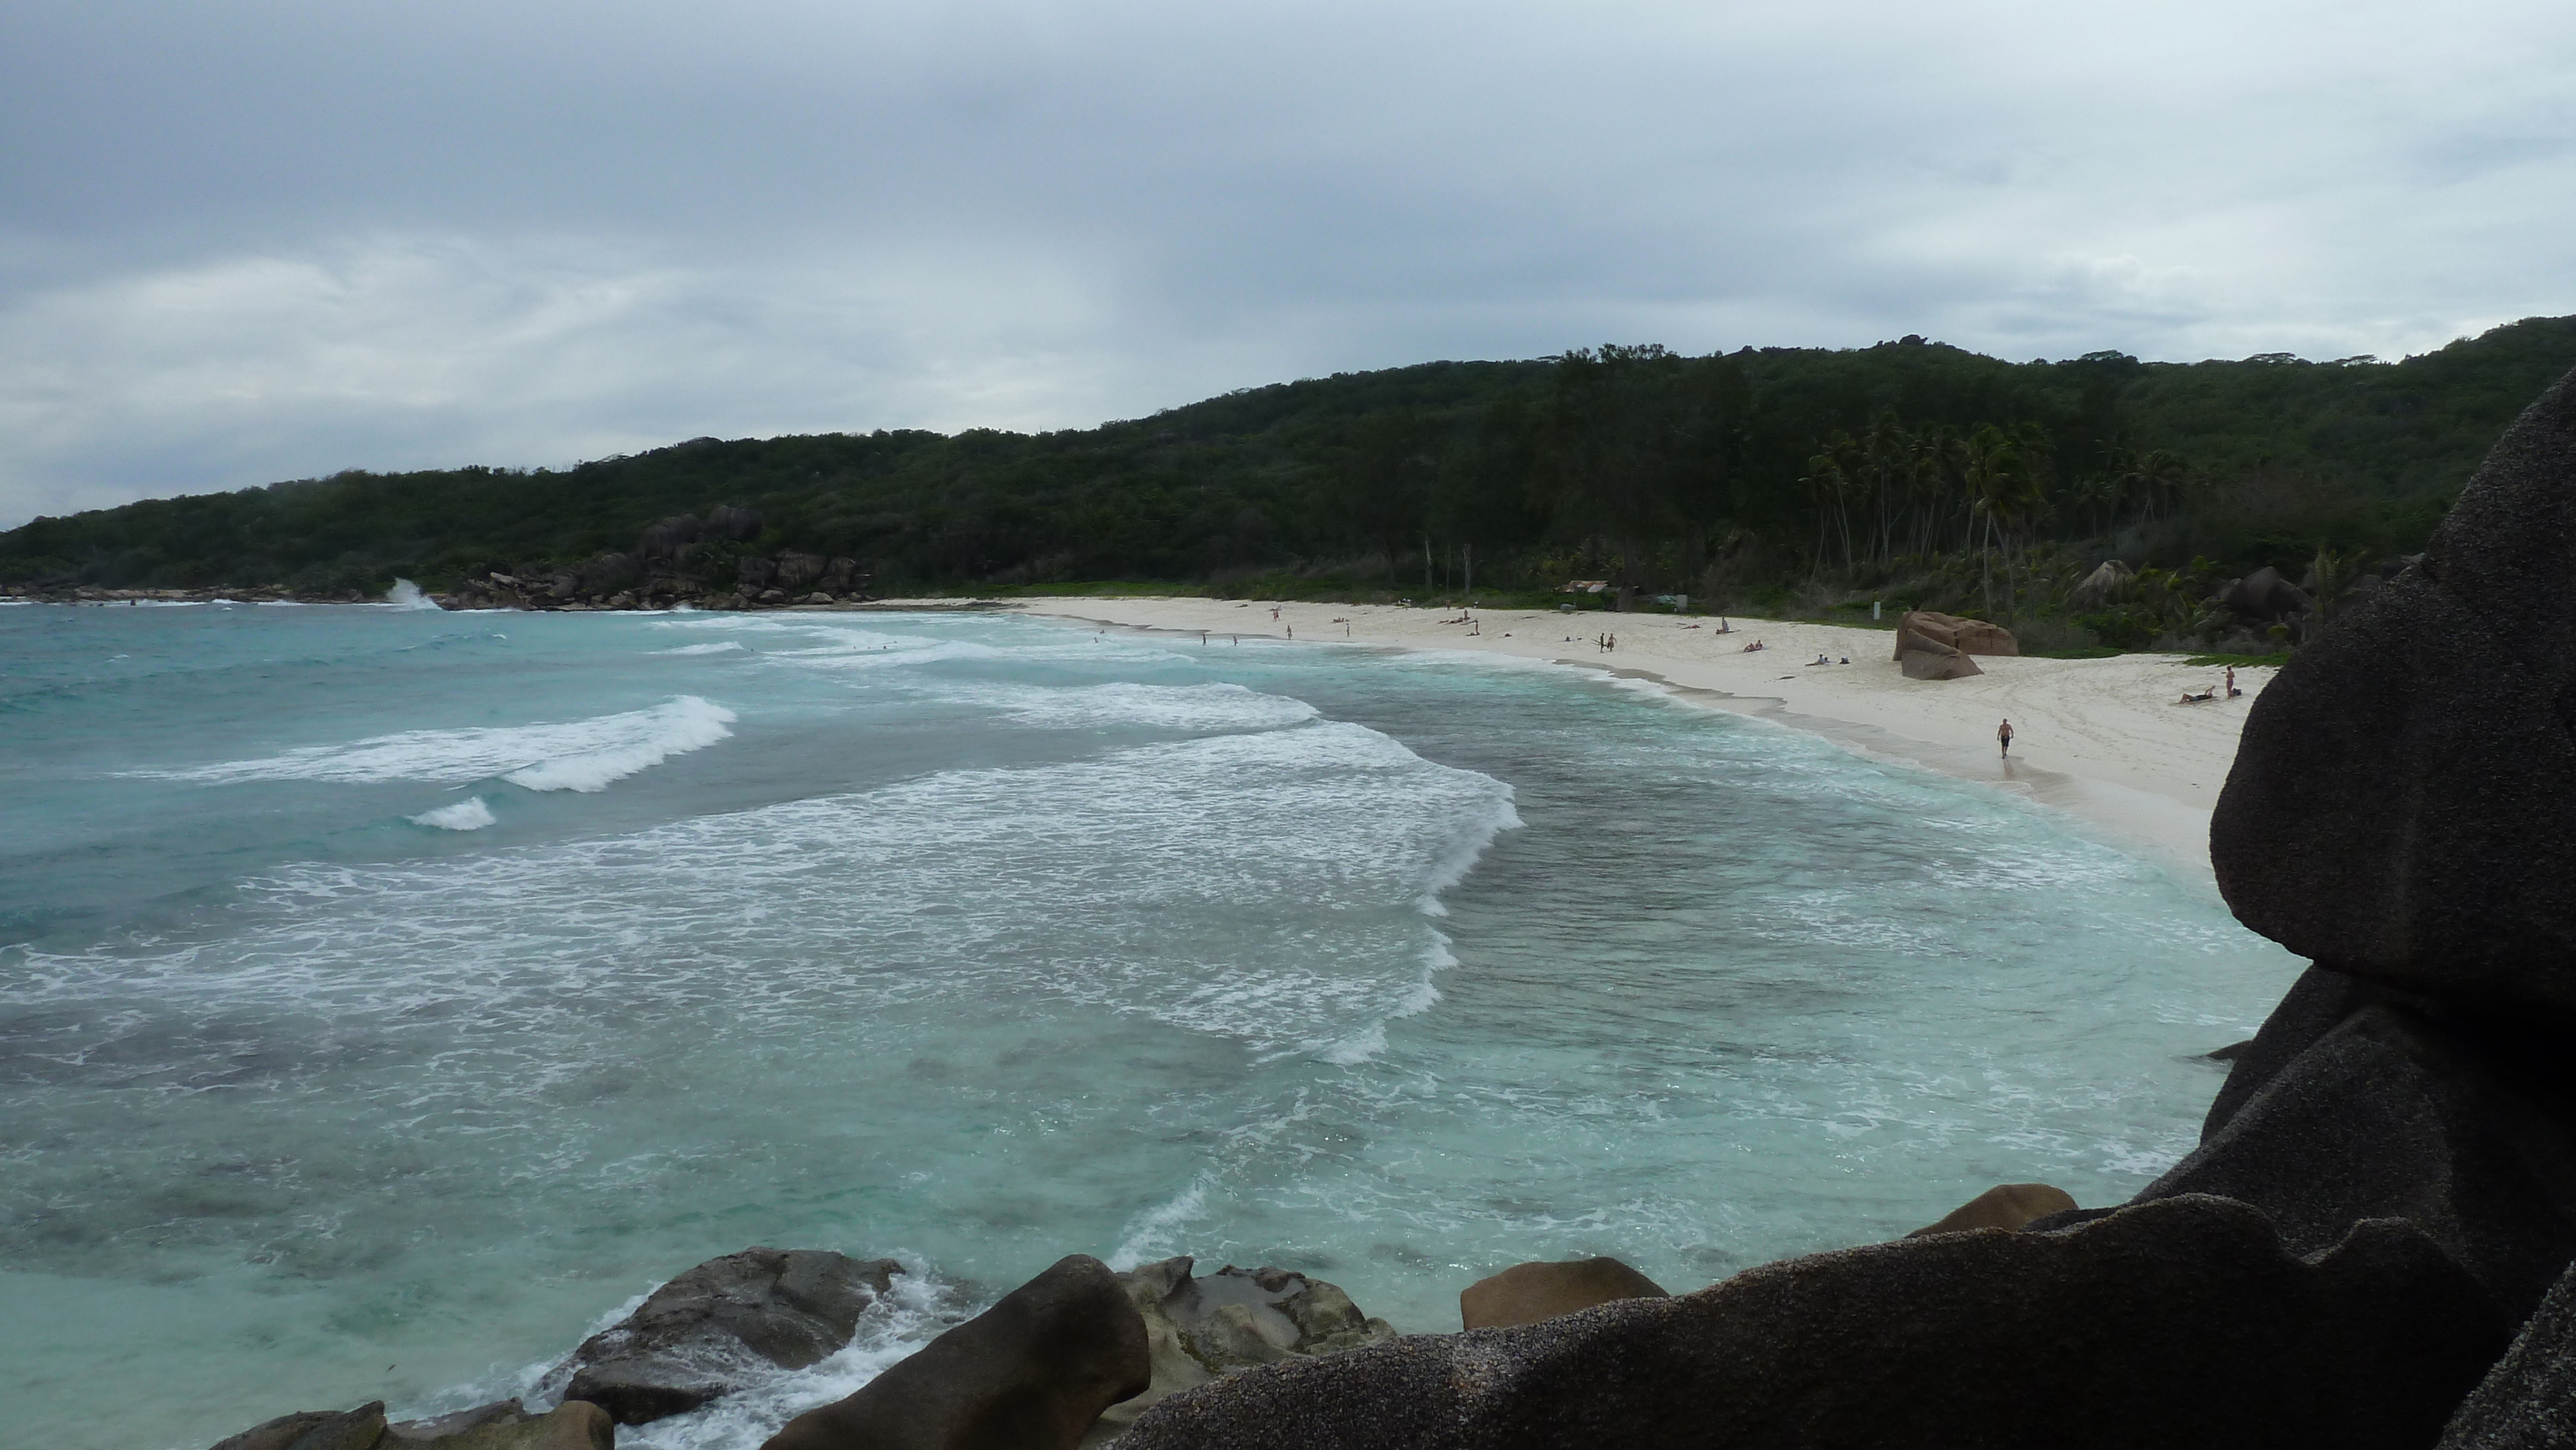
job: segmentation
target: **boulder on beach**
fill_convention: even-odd
[[[1911,679],[1934,680],[1954,679],[1983,674],[1982,670],[1965,653],[1946,647],[1935,648],[1919,646],[1900,650],[1896,657],[1904,676]]]
[[[1968,655],[2016,656],[2020,653],[2015,637],[2005,628],[1985,621],[1914,609],[1901,614],[1896,629],[1895,656],[1900,659],[1911,649],[1929,649],[1936,653],[1946,650]]]
[[[1405,1338],[1346,1354],[1266,1366],[1173,1396],[1142,1415],[1122,1444],[1129,1450],[1466,1450],[1470,1447],[1803,1450],[1910,1450],[1963,1445],[2222,1450],[2329,1444],[2344,1450],[2421,1450],[2507,1342],[2508,1331],[2474,1281],[2413,1226],[2385,1220],[2361,1225],[2329,1251],[2305,1258],[2286,1251],[2262,1212],[2225,1199],[2187,1196],[2138,1205],[2064,1231],[1947,1233],[1772,1263],[1691,1295],[1610,1303],[1531,1326]]]
[[[557,1374],[570,1372],[564,1398],[597,1403],[620,1424],[641,1424],[696,1408],[770,1371],[809,1366],[848,1344],[862,1312],[888,1289],[902,1267],[891,1259],[861,1260],[833,1252],[756,1247],[698,1265],[660,1287],[630,1316],[583,1343]]]
[[[2076,1210],[2078,1205],[2071,1195],[2048,1184],[2003,1184],[1989,1189],[1934,1223],[1910,1232],[1908,1238],[1989,1228],[2018,1230],[2044,1216]]]
[[[2216,879],[2231,908],[2249,927],[2330,968],[2431,995],[2459,1011],[2576,1015],[2576,616],[2551,606],[2576,578],[2576,374],[2528,408],[2499,441],[2415,564],[2346,610],[2286,664],[2249,709],[2236,761],[2212,819],[2210,846]]]
[[[946,1332],[845,1399],[798,1416],[767,1441],[763,1450],[1073,1450],[1107,1408],[1146,1391],[1152,1380],[1146,1325],[1118,1276],[1094,1257],[1068,1256],[978,1316]]]
[[[1464,1329],[1499,1328],[1535,1323],[1599,1305],[1626,1299],[1669,1297],[1668,1292],[1641,1273],[1616,1258],[1603,1256],[1565,1262],[1532,1262],[1515,1265],[1470,1286],[1460,1296],[1461,1319]]]

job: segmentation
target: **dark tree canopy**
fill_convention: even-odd
[[[731,504],[759,509],[766,529],[751,545],[856,557],[885,591],[1124,579],[1199,585],[1290,576],[1367,588],[1550,587],[1578,569],[1643,590],[1741,592],[1899,568],[1899,560],[1974,556],[1989,597],[2050,557],[2296,571],[2322,549],[2367,559],[2416,549],[2505,424],[2576,359],[2576,318],[2526,320],[2406,361],[2258,359],[2158,365],[2107,352],[2062,362],[2011,363],[1912,337],[1859,350],[1762,348],[1693,359],[1652,346],[1608,346],[1530,362],[1443,362],[1255,388],[1098,428],[1038,434],[886,432],[687,442],[556,471],[475,467],[396,474],[357,472],[42,519],[0,535],[0,581],[138,587],[382,588],[401,574],[435,587],[472,575],[627,551],[656,519]]]

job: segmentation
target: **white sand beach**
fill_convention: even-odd
[[[1213,638],[1289,638],[1327,644],[1501,654],[1623,674],[1669,684],[1682,699],[1803,728],[1857,749],[2016,792],[2076,814],[2118,838],[2206,875],[2208,820],[2234,756],[2246,711],[2274,673],[2269,667],[2238,670],[2239,698],[2181,705],[2180,695],[2218,687],[2221,669],[2185,666],[2183,656],[2143,654],[2084,660],[1980,657],[1981,676],[1951,681],[1908,680],[1892,660],[1892,631],[1744,618],[1728,620],[1643,613],[1467,612],[1386,606],[1174,598],[1070,598],[1015,602],[1029,615]],[[2007,717],[2017,733],[2009,760],[1999,757],[1994,734]],[[1604,631],[1616,633],[1616,650],[1601,651],[1593,640]],[[1820,653],[1838,663],[1813,665]]]

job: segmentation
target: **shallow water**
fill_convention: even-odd
[[[681,1267],[754,1243],[898,1256],[916,1273],[847,1354],[737,1401],[620,1437],[624,1445],[744,1446],[1065,1253],[1284,1265],[1334,1280],[1403,1329],[1454,1328],[1456,1291],[1510,1261],[1612,1252],[1678,1290],[1781,1255],[1900,1234],[1995,1181],[2049,1180],[2093,1204],[2126,1196],[2189,1146],[2218,1074],[2191,1056],[2250,1033],[2297,964],[2232,923],[2212,894],[2020,801],[1569,670],[1273,643],[1168,641],[995,616],[513,615],[241,606],[186,609],[0,608],[0,1338],[29,1440],[64,1447],[198,1446],[283,1410],[383,1399],[418,1414],[525,1390],[590,1328]]]

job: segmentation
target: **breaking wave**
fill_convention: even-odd
[[[406,780],[461,784],[495,776],[530,790],[594,792],[678,754],[689,753],[730,737],[736,713],[697,696],[685,694],[653,708],[555,724],[402,732],[335,745],[306,747],[271,756],[174,769],[119,771],[122,776],[216,784],[263,780],[312,780],[345,783],[375,783]]]

